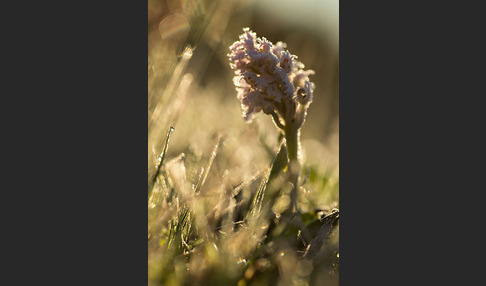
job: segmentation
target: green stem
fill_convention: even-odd
[[[285,130],[286,144],[289,162],[289,180],[293,187],[290,194],[291,202],[291,212],[294,213],[297,211],[297,205],[298,183],[300,167],[298,157],[298,152],[299,144],[298,146],[299,138],[299,133],[298,128],[296,128],[291,125],[287,124]]]

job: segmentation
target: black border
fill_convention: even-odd
[[[145,1],[87,2],[22,2],[1,10],[11,16],[3,26],[8,32],[2,42],[6,50],[3,54],[3,68],[5,72],[2,110],[4,126],[2,140],[4,179],[2,183],[3,235],[4,239],[2,256],[9,266],[2,276],[12,284],[28,283],[58,285],[146,285],[147,279],[146,217],[147,83],[146,71],[147,49],[147,5]]]
[[[479,94],[484,94],[481,66],[484,61],[484,46],[478,37],[484,25],[479,7],[451,4],[435,5],[430,2],[340,1],[340,282],[343,286],[364,284],[386,285],[467,285],[482,279],[475,263],[469,263],[482,247],[478,226],[484,224],[480,211],[484,200],[477,199],[479,187],[483,186],[482,165],[484,138],[484,113]]]

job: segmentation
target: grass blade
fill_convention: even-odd
[[[206,180],[210,169],[216,156],[222,137],[221,135],[220,135],[217,140],[217,142],[212,151],[211,154],[207,167],[204,169],[203,170],[200,176],[197,184],[195,188],[195,193],[199,192],[202,186],[205,182]]]
[[[317,235],[311,242],[308,247],[303,257],[304,258],[313,258],[319,251],[324,243],[326,238],[328,237],[332,230],[335,222],[339,219],[339,210],[335,210],[321,220],[324,222]]]
[[[285,144],[282,144],[279,151],[276,156],[272,164],[272,167],[266,183],[264,192],[266,193],[264,205],[267,205],[273,202],[276,197],[280,192],[279,192],[284,182],[282,179],[284,178],[284,173],[287,171],[288,167],[287,154],[287,150]]]
[[[152,177],[149,183],[148,192],[149,197],[155,184],[156,180],[160,173],[160,170],[166,155],[168,147],[170,137],[171,133],[175,130],[174,127],[170,126],[169,130],[168,130],[164,147],[158,159],[158,164],[156,167],[156,171]]]

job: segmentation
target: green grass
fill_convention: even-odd
[[[249,179],[229,177],[237,171],[226,169],[235,158],[231,155],[244,157],[253,155],[240,152],[234,154],[225,149],[231,149],[228,142],[237,142],[216,137],[211,148],[202,154],[190,151],[163,162],[148,200],[148,243],[149,285],[321,285],[322,280],[337,286],[338,276],[338,242],[337,219],[330,228],[330,220],[321,221],[322,217],[330,213],[333,206],[337,206],[338,184],[336,173],[320,171],[317,166],[304,165],[301,178],[304,184],[299,190],[299,217],[300,225],[283,215],[290,203],[289,195],[290,189],[285,175],[288,169],[286,152],[284,144],[271,161],[266,155],[261,161],[267,161],[268,167],[257,172]],[[304,256],[308,246],[327,222],[326,240],[311,258]],[[165,145],[163,150],[170,150],[170,146]]]
[[[191,40],[182,37],[161,41],[156,28],[149,31],[148,94],[148,285],[339,285],[339,214],[333,210],[339,208],[339,168],[337,144],[337,128],[325,135],[319,133],[323,125],[318,116],[329,113],[323,99],[326,85],[331,86],[332,74],[328,73],[316,78],[315,102],[310,106],[308,118],[302,129],[302,155],[298,194],[298,214],[293,216],[288,210],[292,186],[288,180],[287,153],[280,134],[269,116],[261,114],[251,123],[244,122],[231,78],[233,74],[228,65],[226,56],[228,44],[236,40],[243,26],[241,13],[233,12],[225,1],[217,4],[218,9],[206,11],[209,22],[201,26],[207,29],[205,34],[199,34],[200,42],[196,49],[182,57],[177,56],[180,46]],[[306,54],[297,50],[299,46],[288,47],[305,61]],[[324,62],[320,57],[315,62]],[[175,131],[168,132],[172,125]]]

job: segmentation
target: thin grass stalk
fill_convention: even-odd
[[[156,181],[160,173],[161,167],[165,158],[165,156],[167,152],[170,136],[170,135],[175,129],[171,125],[167,133],[164,147],[158,159],[158,164],[156,167],[156,171],[152,177],[152,178],[149,183],[148,192],[148,193],[149,198],[151,194]]]

